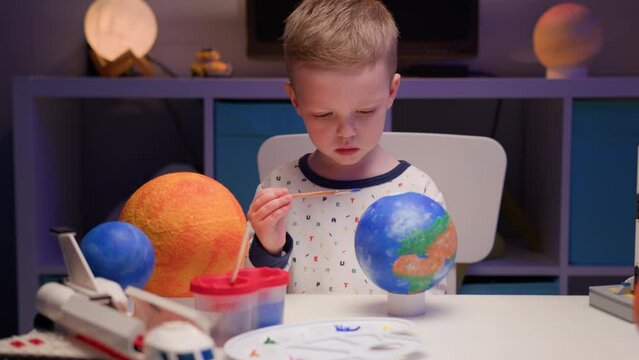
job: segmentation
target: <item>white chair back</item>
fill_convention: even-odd
[[[506,168],[506,154],[501,145],[493,139],[475,136],[426,133],[412,133],[384,132],[381,141],[381,146],[398,159],[406,161],[426,172],[435,182],[444,195],[448,211],[457,228],[458,244],[457,263],[474,263],[483,260],[492,249],[494,242]],[[315,149],[307,134],[277,135],[266,140],[261,146],[258,152],[258,172],[262,180],[271,170],[281,165]],[[448,277],[448,293],[456,293],[456,271],[452,270]]]

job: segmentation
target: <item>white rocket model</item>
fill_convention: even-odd
[[[54,327],[49,332],[36,329],[29,334],[0,341],[0,356],[73,357],[94,357],[124,359],[170,359],[187,358],[206,360],[214,358],[214,342],[209,335],[211,326],[208,320],[196,310],[150,293],[130,286],[124,292],[118,283],[107,279],[94,277],[75,239],[75,233],[66,229],[54,229],[60,243],[69,277],[62,283],[46,283],[36,293],[36,306],[41,323],[49,321]],[[51,343],[51,347],[42,346],[46,343]]]

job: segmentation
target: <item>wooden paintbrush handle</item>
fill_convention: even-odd
[[[314,197],[327,196],[334,195],[338,193],[342,192],[342,190],[327,190],[325,191],[318,191],[312,192],[298,193],[292,194],[292,198],[310,198]]]
[[[230,279],[230,284],[234,284],[238,274],[240,268],[244,259],[244,255],[246,252],[250,238],[253,232],[253,229],[250,222],[247,219],[244,232],[242,237],[239,251],[237,257],[236,263]]]

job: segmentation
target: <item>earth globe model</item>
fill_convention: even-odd
[[[454,266],[457,249],[457,239],[455,227],[448,213],[439,203],[425,195],[413,191],[382,197],[369,206],[359,220],[355,234],[355,250],[357,259],[367,277],[377,285],[389,293],[389,315],[414,315],[425,312],[423,293],[441,281]]]

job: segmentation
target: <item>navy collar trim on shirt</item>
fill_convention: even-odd
[[[299,167],[303,175],[309,180],[319,186],[331,189],[356,189],[374,186],[389,182],[400,176],[405,170],[411,166],[410,163],[400,159],[397,166],[386,173],[365,179],[353,180],[334,180],[322,177],[313,171],[308,164],[309,153],[301,157],[298,162]]]

